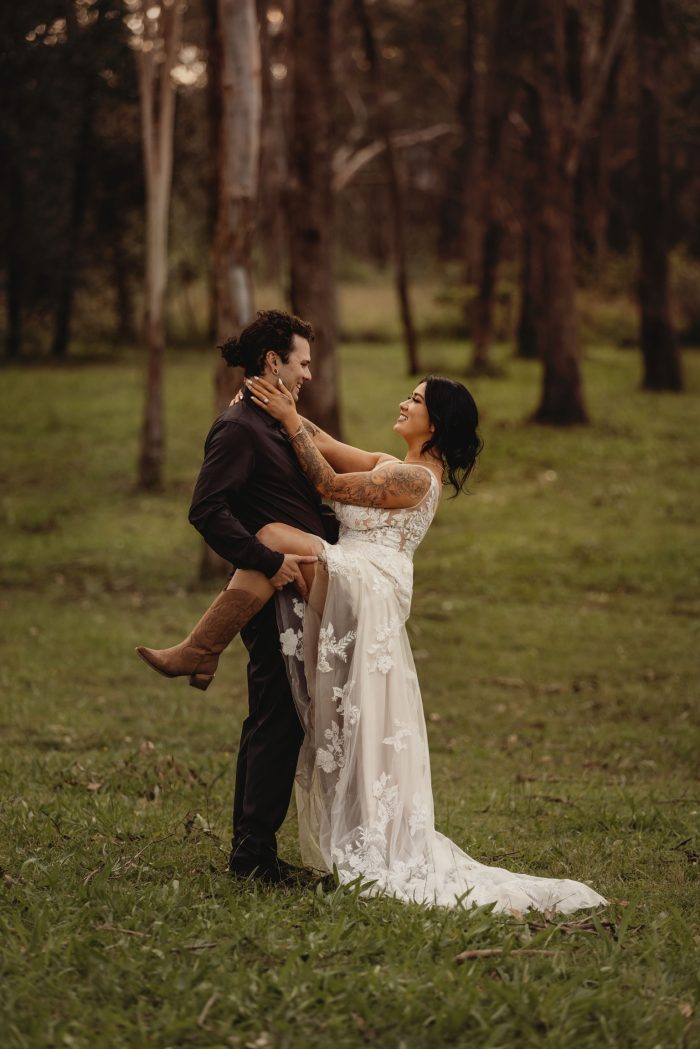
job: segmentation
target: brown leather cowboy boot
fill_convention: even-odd
[[[220,654],[247,623],[266,603],[255,595],[239,589],[228,589],[221,592],[188,636],[178,645],[162,650],[154,650],[139,645],[135,651],[150,666],[165,677],[189,676],[191,686],[206,691],[214,676]]]

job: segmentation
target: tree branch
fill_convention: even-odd
[[[633,0],[621,0],[617,17],[609,36],[596,79],[591,89],[583,99],[580,107],[574,131],[573,141],[566,160],[566,172],[570,177],[574,175],[580,161],[581,148],[595,117],[603,97],[615,62],[623,47],[625,33],[631,20],[633,9]]]
[[[350,154],[344,149],[337,150],[333,162],[333,187],[336,192],[345,188],[368,163],[383,152],[386,147],[383,141],[376,140]],[[442,123],[413,131],[396,132],[392,136],[393,148],[404,148],[431,141],[459,131],[457,125]]]

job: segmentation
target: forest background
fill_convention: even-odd
[[[0,1005],[8,1046],[247,1046],[406,1045],[690,1046],[699,1042],[697,671],[700,280],[700,10],[694,0],[187,0],[23,0],[0,11],[0,195],[1,661]],[[484,910],[437,913],[320,889],[288,895],[230,885],[224,878],[233,768],[246,695],[243,650],[233,645],[203,705],[147,672],[132,654],[135,643],[170,644],[205,607],[222,569],[187,524],[186,511],[208,425],[241,380],[221,363],[215,346],[265,307],[295,309],[318,331],[305,412],[355,444],[401,453],[390,428],[398,402],[416,379],[433,370],[467,382],[479,403],[486,446],[469,495],[444,504],[418,555],[410,630],[428,717],[438,826],[480,859],[537,873],[585,878],[613,901],[604,915],[571,922],[549,915],[499,919]],[[298,859],[293,812],[282,830],[283,855]]]
[[[535,418],[555,425],[585,422],[589,412],[579,364],[582,339],[642,348],[644,387],[677,390],[684,385],[679,346],[700,341],[699,219],[698,8],[682,0],[595,0],[560,3],[345,0],[321,4],[221,3],[217,0],[145,4],[138,0],[30,0],[3,12],[3,86],[10,103],[2,113],[3,341],[7,360],[103,354],[143,340],[150,350],[140,483],[160,485],[163,448],[161,396],[163,345],[208,346],[251,320],[256,301],[285,301],[317,325],[316,383],[307,406],[332,431],[341,427],[335,352],[339,333],[381,339],[387,328],[370,315],[362,326],[338,314],[337,285],[393,283],[410,374],[421,372],[420,335],[445,334],[465,341],[465,371],[489,373],[493,339],[511,339],[519,356],[542,359],[542,393]],[[427,287],[432,310],[422,317],[420,287]]]

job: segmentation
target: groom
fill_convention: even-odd
[[[265,546],[254,535],[264,524],[279,521],[334,542],[338,533],[337,521],[302,473],[291,445],[279,423],[253,404],[247,389],[240,400],[226,409],[215,421],[205,441],[204,461],[194,489],[189,520],[214,550],[236,568],[261,570],[278,590],[292,582],[304,588],[297,555],[284,555]],[[233,837],[229,868],[231,874],[276,883],[294,880],[297,870],[278,858],[276,836],[288,809],[303,732],[294,704],[281,653],[274,601],[269,601],[240,633],[250,658],[247,666],[249,713],[243,724],[236,770],[233,813]],[[229,339],[220,349],[230,366],[243,366],[247,378],[257,375],[276,383],[280,379],[296,400],[304,384],[311,380],[311,343],[315,335],[310,324],[282,311],[263,311],[237,338]]]

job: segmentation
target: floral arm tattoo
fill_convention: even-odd
[[[309,420],[300,416],[302,424],[309,435],[314,439],[318,434],[322,432],[321,429]]]
[[[304,419],[303,428],[293,437],[292,444],[302,469],[307,477],[322,496],[344,503],[369,507],[404,508],[415,506],[426,494],[430,485],[430,474],[424,467],[392,462],[380,470],[351,473],[337,474],[316,448],[308,423]]]

